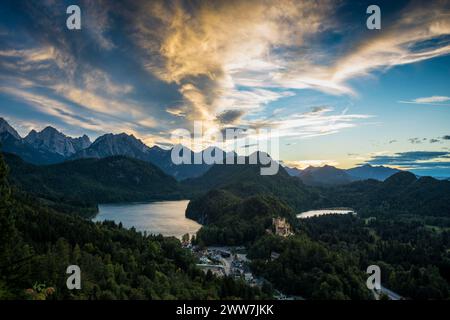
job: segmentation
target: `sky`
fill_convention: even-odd
[[[50,125],[70,136],[88,135],[92,140],[103,134],[124,132],[134,135],[149,145],[168,147],[176,142],[172,134],[180,129],[193,130],[195,120],[202,123],[205,131],[221,132],[226,128],[242,128],[250,138],[260,139],[252,130],[264,129],[273,130],[279,139],[279,159],[288,165],[303,168],[309,165],[331,165],[346,168],[362,164],[385,165],[412,171],[421,175],[450,176],[450,1],[237,1],[58,1],[54,0],[24,1],[2,1],[0,5],[0,114],[24,136],[32,129],[39,130]],[[367,7],[376,3],[381,9],[381,30],[370,30],[366,27]],[[68,30],[66,8],[74,3],[81,8],[81,30]]]

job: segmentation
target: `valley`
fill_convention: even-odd
[[[260,175],[261,164],[251,164],[245,156],[241,165],[216,164],[192,168],[171,164],[170,151],[146,146],[132,136],[123,134],[102,136],[90,145],[85,138],[72,140],[48,128],[42,133],[31,133],[35,140],[17,138],[15,130],[3,123],[3,136],[7,136],[3,156],[8,167],[8,177],[4,168],[4,190],[11,190],[12,198],[3,204],[4,212],[12,212],[17,217],[2,226],[4,234],[14,232],[16,238],[8,237],[5,261],[13,261],[28,256],[33,261],[39,260],[45,273],[25,273],[24,282],[12,284],[4,277],[2,293],[23,296],[23,288],[30,285],[31,280],[47,282],[57,288],[56,298],[68,299],[71,295],[63,289],[57,269],[74,259],[88,270],[92,280],[76,298],[161,298],[180,297],[219,298],[230,297],[248,299],[299,297],[303,299],[385,299],[383,293],[375,295],[365,287],[365,268],[373,263],[381,266],[383,286],[408,299],[444,299],[449,296],[450,260],[448,249],[450,242],[450,182],[381,167],[366,166],[345,171],[333,167],[309,168],[302,171],[281,166],[275,176]],[[31,163],[23,159],[33,154],[22,150],[38,150],[43,155],[58,153],[60,158],[54,163]],[[167,284],[177,278],[188,290]],[[100,270],[109,270],[109,283],[102,280]],[[78,141],[84,143],[84,149],[74,151]],[[11,138],[22,148],[11,149]],[[66,257],[59,265],[55,260],[62,254]],[[171,272],[178,268],[183,271],[180,276]],[[16,273],[1,265],[12,276]],[[32,251],[15,248],[19,245]],[[225,251],[229,257],[220,257]]]

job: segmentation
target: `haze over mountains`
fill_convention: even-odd
[[[167,150],[157,146],[149,147],[132,135],[124,133],[118,134],[106,134],[99,137],[92,143],[87,135],[75,138],[70,137],[49,126],[39,132],[33,130],[24,138],[20,137],[16,130],[0,117],[0,142],[2,146],[2,151],[13,153],[21,157],[24,161],[37,165],[44,165],[55,164],[70,160],[88,158],[95,158],[99,159],[114,156],[124,156],[152,163],[165,173],[179,180],[201,176],[212,167],[207,164],[187,164],[175,165],[171,159],[171,149]],[[330,166],[318,167],[309,167],[303,170],[285,167],[288,174],[299,178],[307,185],[321,186],[340,185],[355,181],[369,179],[384,180],[399,170],[381,166],[366,165],[345,170]],[[209,152],[214,155],[220,152],[222,159],[236,154],[232,153],[227,153],[216,147],[210,147],[201,152]],[[195,153],[181,145],[183,152],[191,152],[191,160],[195,158]]]

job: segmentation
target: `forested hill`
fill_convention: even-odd
[[[61,202],[76,205],[88,205],[109,202],[138,201],[147,201],[155,199],[166,199],[181,198],[180,189],[177,181],[163,172],[155,166],[147,162],[122,156],[117,156],[99,159],[80,159],[53,165],[41,166],[32,165],[11,154],[5,154],[6,161],[10,168],[11,176],[11,182],[19,189],[44,199],[56,202]]]
[[[282,166],[279,166],[279,170],[277,174],[273,175],[261,175],[261,164],[256,164],[223,165],[217,164],[200,177],[192,179],[188,179],[182,182],[183,187],[191,192],[195,192],[198,197],[211,190],[222,189],[242,198],[258,195],[275,196],[280,200],[288,204],[296,211],[305,210],[309,209],[322,201],[320,195],[315,188],[311,187],[305,186],[299,178],[290,176]]]
[[[234,245],[249,244],[265,234],[267,229],[272,226],[272,218],[283,217],[295,224],[295,212],[320,206],[323,200],[320,194],[315,188],[306,186],[296,177],[291,177],[281,165],[277,174],[273,175],[261,175],[261,164],[248,164],[230,165],[215,165],[201,177],[184,181],[183,186],[200,193],[189,204],[186,211],[186,216],[198,221],[204,225],[197,235],[200,242],[207,244],[229,244]]]
[[[131,230],[125,229],[111,222],[95,223],[83,219],[79,217],[62,214],[42,205],[29,195],[12,193],[6,178],[7,169],[0,154],[0,300],[7,299],[155,299],[246,299],[268,298],[258,289],[249,287],[242,282],[227,278],[220,279],[204,273],[195,267],[195,260],[188,250],[182,249],[180,243],[177,239],[158,236],[146,236]],[[82,290],[68,290],[66,286],[67,266],[77,264],[82,270]]]
[[[372,180],[361,181],[342,186],[321,190],[328,206],[342,206],[355,208],[359,214],[406,214],[428,216],[435,216],[450,217],[450,181],[444,180],[438,180],[431,177],[423,177],[417,178],[414,174],[407,172],[400,172],[391,176],[383,182]]]

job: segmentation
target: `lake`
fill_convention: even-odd
[[[98,221],[111,220],[117,223],[121,222],[124,227],[129,228],[134,227],[139,231],[145,231],[152,234],[161,234],[165,236],[174,236],[178,238],[187,233],[194,234],[200,229],[201,225],[194,221],[185,217],[185,213],[189,200],[178,200],[176,201],[160,201],[148,203],[105,204],[99,205],[99,212],[93,221]]]
[[[356,213],[353,209],[349,208],[345,208],[341,209],[324,209],[312,210],[304,212],[297,214],[297,218],[307,218],[311,217],[316,216],[331,214],[350,214],[348,213],[356,214]]]

